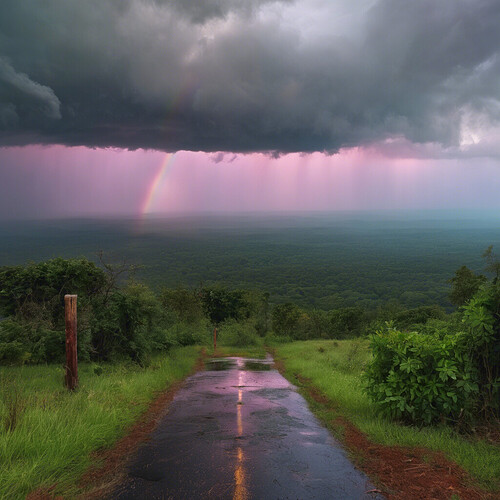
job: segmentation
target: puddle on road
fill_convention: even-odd
[[[266,361],[257,361],[253,360],[251,361],[246,361],[244,367],[245,365],[245,369],[255,371],[268,371],[272,368],[270,364],[265,362]]]
[[[271,368],[271,364],[266,360],[257,360],[251,359],[247,360],[243,358],[213,358],[205,362],[205,366],[207,370],[215,370],[213,371],[228,370],[236,367],[240,370],[259,371],[269,371]]]
[[[223,358],[215,358],[205,362],[205,366],[207,370],[213,370],[217,371],[230,369],[236,365],[235,360]]]

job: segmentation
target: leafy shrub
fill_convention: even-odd
[[[11,342],[0,342],[0,363],[5,364],[24,364],[24,362],[28,361],[32,354],[28,352],[21,342],[17,341],[13,341]]]
[[[168,311],[172,311],[175,315],[176,320],[185,323],[193,323],[201,320],[203,316],[203,308],[200,294],[197,290],[180,287],[174,289],[170,289],[163,287],[160,293],[160,301],[163,307]]]
[[[441,338],[435,336],[415,333],[406,333],[390,329],[388,332],[379,332],[370,338],[373,358],[365,373],[367,393],[386,415],[409,423],[429,424],[439,421],[455,421],[471,417],[479,394],[478,373],[474,359],[470,356],[467,346],[467,334],[463,332],[453,335],[446,335]]]
[[[233,347],[241,347],[257,345],[259,344],[259,338],[255,328],[251,323],[247,322],[226,321],[219,329],[218,336],[222,344]]]
[[[483,287],[464,307],[463,321],[468,330],[466,341],[466,347],[476,363],[478,374],[478,382],[481,388],[480,397],[480,411],[486,417],[493,415],[498,417],[500,410],[500,281],[495,280],[492,284]]]
[[[465,267],[460,268],[452,280],[457,305],[463,303],[461,329],[457,324],[455,315],[446,328],[439,329],[439,319],[434,319],[417,333],[403,333],[390,328],[388,333],[378,332],[372,339],[373,360],[365,374],[367,382],[366,391],[386,414],[406,421],[427,424],[438,420],[453,421],[477,418],[498,418],[500,413],[500,262],[489,247],[484,255],[488,265],[486,270],[495,276],[489,283],[484,276],[476,276]],[[449,333],[449,327],[456,329],[454,334]]]
[[[397,327],[401,329],[406,329],[413,326],[413,325],[426,324],[428,320],[436,319],[443,320],[446,315],[444,310],[440,307],[436,305],[431,306],[423,306],[416,308],[403,311],[395,315],[394,320]]]
[[[361,335],[367,323],[366,313],[363,308],[357,307],[347,307],[330,311],[329,316],[330,326],[329,337],[339,339],[352,337]]]
[[[21,317],[25,320],[33,320],[49,324],[53,327],[62,324],[64,319],[64,295],[70,293],[79,294],[85,297],[91,297],[102,292],[107,286],[108,280],[104,271],[86,259],[67,259],[58,258],[38,263],[31,263],[26,266],[6,266],[0,267],[0,315]]]
[[[199,344],[207,344],[210,337],[210,327],[204,320],[197,323],[176,323],[169,328],[165,330],[165,342],[170,343],[170,346],[177,345],[185,346]]]
[[[457,306],[461,306],[465,304],[476,294],[479,289],[487,280],[484,275],[477,275],[471,270],[465,266],[461,266],[455,273],[455,276],[448,281],[452,285],[452,289],[449,294],[449,298],[452,304]]]
[[[272,326],[273,332],[277,335],[283,335],[290,336],[295,338],[295,332],[301,316],[301,310],[295,305],[291,303],[286,303],[284,304],[280,304],[275,306],[272,313]]]
[[[42,325],[38,325],[31,323],[24,323],[10,319],[0,322],[0,363],[5,364],[22,364],[27,362],[36,363],[55,361],[62,361],[64,356],[65,335],[63,331],[57,331],[46,328]]]

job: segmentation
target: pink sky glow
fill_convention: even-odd
[[[258,153],[243,155],[201,153],[180,151],[172,157],[158,151],[75,148],[59,146],[30,146],[21,148],[0,148],[0,206],[2,218],[86,215],[141,215],[148,213],[279,211],[401,209],[421,209],[500,208],[500,179],[498,163],[494,160],[420,159],[389,158],[375,149],[352,148],[331,156],[319,153],[307,154],[290,154],[275,158]]]

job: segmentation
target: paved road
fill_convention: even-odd
[[[127,479],[112,495],[112,499],[228,499],[239,500],[262,499],[346,499],[383,498],[366,492],[374,488],[363,474],[354,468],[338,444],[320,424],[310,411],[305,401],[296,391],[295,387],[271,367],[272,359],[251,361],[241,358],[229,358],[208,363],[207,369],[190,377],[171,403],[169,410],[152,435],[149,441],[141,446],[129,464]]]

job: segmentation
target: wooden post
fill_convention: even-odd
[[[216,349],[217,332],[217,328],[215,327],[214,327],[214,339],[213,337],[214,345],[214,353]]]
[[[78,383],[77,356],[77,295],[65,295],[65,314],[66,336],[66,365],[65,384],[68,389],[72,391],[77,387]]]

